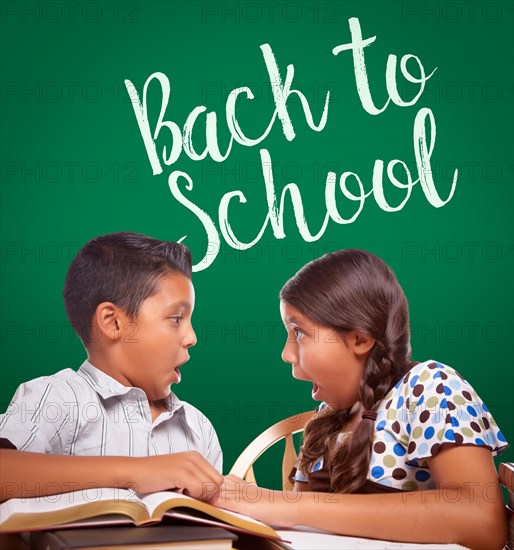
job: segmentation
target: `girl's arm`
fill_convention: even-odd
[[[215,504],[250,515],[262,521],[285,526],[305,525],[346,535],[418,543],[458,543],[473,549],[502,549],[507,537],[507,523],[504,503],[491,453],[488,449],[472,446],[443,447],[437,455],[429,460],[431,475],[439,488],[435,490],[371,495],[338,494],[303,492],[304,493],[271,491],[248,485],[234,477],[227,478]]]

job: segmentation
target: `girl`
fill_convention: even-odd
[[[346,535],[425,543],[458,543],[471,548],[502,548],[507,536],[505,510],[493,458],[507,447],[506,441],[486,407],[471,386],[453,369],[433,360],[411,363],[408,305],[404,294],[391,269],[373,254],[360,250],[342,250],[312,261],[287,282],[281,292],[281,315],[289,336],[282,353],[283,361],[291,364],[294,378],[312,382],[312,397],[322,402],[316,415],[305,428],[303,445],[297,465],[293,471],[294,493],[268,490],[249,485],[235,476],[226,477],[215,504],[281,526],[305,525]]]

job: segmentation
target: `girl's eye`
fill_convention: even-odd
[[[172,322],[177,325],[181,322],[179,321],[183,318],[180,316],[173,316],[175,317],[171,317]]]
[[[298,341],[302,339],[304,335],[304,332],[299,328],[298,327],[294,327],[293,330],[295,335],[295,339]]]

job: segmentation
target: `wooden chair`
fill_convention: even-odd
[[[508,503],[506,507],[508,516],[509,526],[509,534],[507,544],[505,547],[506,550],[514,550],[514,463],[500,463],[499,470],[500,483],[507,489],[509,497]]]
[[[303,430],[308,421],[313,417],[315,411],[309,411],[287,418],[271,426],[251,442],[241,454],[234,464],[230,472],[249,482],[256,483],[253,467],[254,462],[270,447],[275,443],[285,438],[285,446],[282,464],[282,481],[283,489],[292,489],[292,484],[288,477],[297,459],[297,454],[293,440],[293,434],[297,433]]]

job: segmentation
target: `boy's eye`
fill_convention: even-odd
[[[179,321],[183,318],[180,316],[174,316],[170,318],[174,324],[178,325],[181,322]]]

